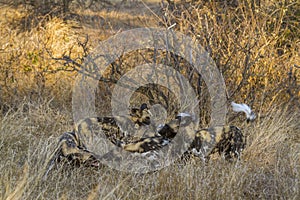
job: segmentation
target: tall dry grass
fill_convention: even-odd
[[[1,131],[0,140],[1,156],[0,167],[1,171],[0,178],[1,185],[0,194],[2,199],[104,199],[228,199],[297,199],[299,195],[300,150],[299,141],[299,113],[290,114],[287,110],[273,107],[268,109],[268,116],[256,122],[249,127],[244,126],[243,130],[248,139],[247,146],[242,155],[241,161],[230,163],[217,156],[207,164],[196,158],[191,159],[186,163],[179,161],[159,171],[143,174],[133,174],[117,171],[106,166],[95,168],[74,167],[64,163],[59,164],[50,173],[46,181],[42,179],[44,174],[46,161],[56,146],[57,138],[60,133],[71,129],[68,119],[70,115],[58,113],[52,108],[48,108],[41,112],[41,110],[35,109],[25,112],[21,109],[10,113],[1,118]],[[43,126],[38,128],[31,123],[38,119],[43,120],[42,124],[51,124],[51,127]],[[40,106],[47,107],[47,102]]]

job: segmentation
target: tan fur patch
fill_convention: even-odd
[[[212,142],[212,138],[210,132],[206,130],[200,130],[199,132],[204,141],[209,142],[209,143]]]
[[[215,136],[215,142],[217,143],[221,141],[224,134],[223,129],[223,127],[215,127],[212,129]]]

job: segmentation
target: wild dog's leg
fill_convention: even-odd
[[[205,160],[206,161],[210,160],[209,159],[209,157],[205,156],[205,151],[204,147],[205,147],[203,144],[204,138],[202,136],[202,131],[197,131],[195,134],[195,138],[191,145],[190,149],[193,154],[197,156],[199,156]]]
[[[50,159],[47,163],[46,168],[46,170],[43,176],[43,180],[46,180],[50,171],[52,170],[58,158],[60,157],[61,151],[60,147],[57,147],[54,152],[50,157]]]
[[[229,133],[231,136],[230,143],[230,147],[228,151],[226,152],[229,157],[230,158],[234,157],[236,158],[240,158],[240,155],[243,150],[244,149],[246,144],[246,140],[242,132],[238,127],[234,126],[230,126],[230,133]]]
[[[223,152],[226,160],[230,160],[233,158],[239,158],[242,151],[245,145],[245,140],[243,135],[241,131],[238,127],[234,126],[224,126],[223,133],[221,140],[216,144],[216,149],[220,155],[221,155]]]

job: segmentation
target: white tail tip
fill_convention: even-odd
[[[252,121],[256,118],[256,116],[254,112],[253,112],[249,106],[243,103],[244,104],[238,104],[234,102],[231,103],[233,111],[238,112],[244,112],[246,114],[247,120]]]

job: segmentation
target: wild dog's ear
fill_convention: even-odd
[[[151,113],[149,108],[147,104],[145,103],[143,103],[140,108],[140,110],[142,113],[143,116],[145,112],[147,116],[148,113],[150,116],[153,116],[152,113]]]
[[[256,115],[251,109],[249,106],[243,103],[244,104],[238,104],[234,102],[231,103],[231,104],[233,111],[238,112],[244,112],[246,115],[247,121],[251,121],[255,120],[256,116]]]
[[[140,108],[141,112],[142,111],[144,110],[149,108],[148,107],[146,103],[143,103]]]

